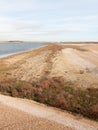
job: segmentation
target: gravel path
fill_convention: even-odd
[[[77,118],[74,116],[72,116],[72,115],[65,112],[61,112],[60,110],[45,106],[46,105],[42,105],[33,101],[32,101],[25,99],[14,98],[2,95],[0,95],[0,103],[1,105],[0,106],[2,107],[1,104],[6,105],[15,109],[17,109],[21,111],[23,111],[19,113],[25,112],[31,116],[31,115],[36,117],[37,119],[42,118],[47,121],[48,119],[50,122],[50,124],[54,122],[56,123],[55,128],[52,128],[50,127],[51,125],[47,128],[50,128],[54,130],[57,130],[58,127],[57,126],[58,124],[62,125],[60,126],[60,130],[70,130],[70,128],[77,130],[98,130],[98,124],[95,122],[88,120],[82,118],[82,119]],[[16,112],[17,113],[15,117],[16,117],[20,115]],[[1,120],[5,117],[2,117],[0,121],[1,123]],[[50,125],[46,123],[46,127],[48,125]],[[26,121],[23,122],[25,122],[24,124],[26,125]],[[0,115],[2,115],[2,111],[1,113]],[[10,114],[12,112],[11,110]],[[40,127],[39,130],[41,130]],[[33,123],[35,126],[34,122]],[[16,126],[14,129],[15,130]],[[36,130],[38,129],[33,129]],[[0,110],[1,112],[1,108]],[[3,130],[5,130],[4,128]],[[9,130],[11,130],[10,128]]]
[[[68,49],[64,49],[63,51],[67,57],[69,60],[70,58],[70,62],[74,62],[75,66],[77,64],[78,65],[84,69],[89,68],[87,69],[91,70],[97,67],[97,66],[89,61],[86,60],[81,57],[75,53],[75,50],[71,48],[66,48]]]
[[[70,129],[69,128],[59,124],[52,121],[51,121],[44,119],[36,117],[35,117],[22,111],[18,110],[14,108],[12,108],[8,106],[1,104],[0,105],[0,130],[56,130],[54,129],[59,130],[72,130]]]

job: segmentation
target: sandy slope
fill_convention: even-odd
[[[3,79],[5,80],[5,76],[7,80],[7,78],[20,80],[24,80],[28,82],[39,81],[37,80],[43,79],[47,77],[63,76],[65,79],[69,81],[69,80],[79,82],[81,88],[81,84],[84,84],[85,87],[93,86],[93,84],[97,84],[98,82],[98,48],[98,44],[94,44],[84,45],[86,44],[80,45],[75,45],[71,44],[73,45],[49,45],[36,50],[8,57],[0,60],[0,69],[3,70],[4,68],[4,71],[1,71],[0,74],[0,80]],[[82,75],[81,73],[82,70]]]
[[[0,129],[5,130],[23,130],[27,129],[32,130],[30,129],[39,130],[44,130],[48,129],[55,130],[69,130],[73,129],[78,130],[96,130],[98,129],[98,125],[96,122],[81,118],[77,117],[78,116],[73,116],[70,114],[66,112],[61,112],[60,110],[53,108],[48,107],[44,105],[42,105],[33,101],[31,101],[24,99],[13,98],[11,97],[0,95]]]
[[[12,79],[20,80],[24,80],[28,82],[38,81],[45,78],[59,76],[63,76],[66,80],[70,81],[74,81],[78,83],[79,83],[78,87],[90,87],[90,86],[98,88],[98,45],[92,44],[88,45],[84,44],[82,45],[51,45],[37,49],[36,50],[24,53],[15,55],[2,59],[0,59],[0,82]],[[59,110],[55,110],[50,108],[31,101],[20,99],[8,97],[1,95],[0,96],[0,121],[2,125],[1,125],[0,129],[2,130],[1,126],[2,127],[3,127],[7,126],[9,127],[3,128],[4,130],[17,128],[17,124],[23,120],[24,124],[22,125],[18,125],[20,129],[24,129],[23,125],[27,130],[29,127],[35,130],[39,129],[38,124],[39,126],[39,122],[41,122],[42,127],[39,128],[45,130],[48,125],[47,129],[55,129],[59,130],[68,129],[66,130],[70,129],[65,127],[69,127],[78,130],[96,130],[98,129],[98,125],[94,122],[87,120],[78,118],[67,113],[60,112]],[[9,124],[15,120],[13,120],[14,116],[16,120],[15,124],[16,128],[12,128],[15,126],[8,126]],[[31,126],[29,126],[29,122],[33,122]],[[28,120],[28,123],[24,123]],[[45,123],[44,127],[43,128],[43,124]],[[20,121],[20,117],[21,115],[21,119]],[[7,105],[8,107],[4,106]],[[6,118],[3,117],[6,116]],[[9,108],[12,107],[14,108]],[[16,117],[17,114],[17,119]],[[45,119],[40,119],[43,118]],[[36,119],[36,124],[35,122]]]

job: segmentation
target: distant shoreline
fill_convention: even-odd
[[[98,44],[98,42],[62,42],[58,43],[54,42],[55,43],[43,43],[44,45],[40,47],[34,48],[27,50],[17,52],[13,53],[6,54],[2,55],[0,55],[0,59],[6,58],[12,56],[19,54],[20,54],[32,51],[33,50],[34,50],[47,46],[47,44],[59,44],[64,45],[65,44],[66,45],[71,44],[69,45],[74,45],[87,44]],[[12,44],[17,43],[22,43],[20,42],[11,42],[11,45]],[[9,45],[10,43],[10,42],[6,41],[8,42],[4,42],[5,45],[6,44],[8,43]],[[2,43],[0,41],[0,45],[1,44],[3,44],[4,43]],[[22,42],[25,43],[27,42]],[[34,43],[35,44],[38,42]],[[32,41],[31,43],[33,43]],[[29,43],[29,42],[28,41],[28,43]]]
[[[46,43],[46,42],[31,42],[31,41],[11,41],[11,42],[8,41],[0,41],[0,44],[3,44],[4,43],[5,44],[5,43],[11,43],[11,44],[14,44],[14,43]],[[48,43],[48,42],[47,43]]]
[[[10,44],[19,43],[35,43],[33,44],[39,43],[43,43],[48,44],[46,43],[55,44],[98,44],[98,41],[94,42],[96,41],[90,41],[78,42],[80,41],[75,42],[73,41],[74,42],[70,41],[66,42],[68,41],[64,42],[52,42],[38,41],[0,41],[0,44],[5,43],[3,44],[8,43],[12,43]]]

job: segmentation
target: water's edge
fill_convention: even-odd
[[[0,59],[3,58],[17,54],[22,54],[20,53],[28,52],[34,49],[34,50],[41,47],[48,45],[44,43],[15,43],[15,45],[14,45],[10,43],[2,44],[0,42]],[[15,50],[14,46],[15,48],[17,45],[18,50],[17,48],[15,52]],[[10,47],[6,49],[6,46]]]

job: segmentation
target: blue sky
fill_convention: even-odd
[[[98,41],[98,0],[0,0],[0,39],[1,41],[10,40],[15,40],[34,41]]]

